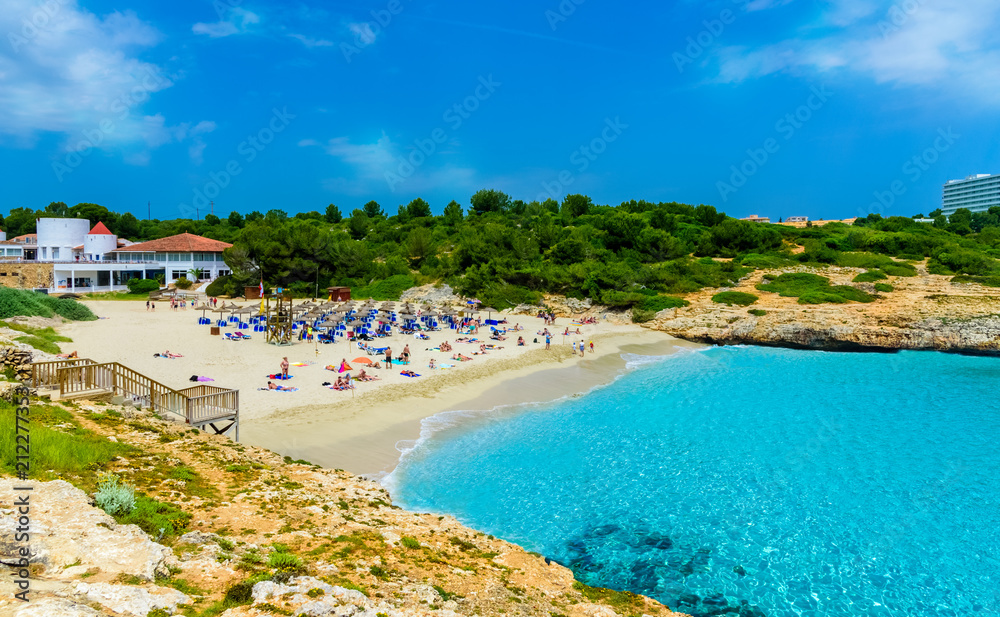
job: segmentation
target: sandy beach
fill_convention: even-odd
[[[233,342],[209,333],[209,327],[197,324],[201,311],[171,310],[165,305],[148,313],[143,302],[111,301],[86,303],[102,320],[68,323],[59,329],[74,340],[61,348],[100,362],[117,361],[177,389],[189,386],[192,375],[213,378],[212,385],[240,389],[241,441],[329,467],[375,476],[390,472],[399,459],[400,448],[420,437],[422,420],[448,410],[488,410],[498,406],[550,400],[585,391],[610,381],[625,368],[621,353],[664,355],[678,348],[699,346],[636,326],[604,322],[580,327],[580,334],[561,336],[571,320],[560,319],[548,329],[556,334],[550,350],[544,350],[544,338],[536,333],[545,326],[540,318],[508,315],[509,327],[519,323],[525,331],[510,334],[505,342],[490,341],[482,328],[477,338],[504,347],[478,356],[480,343],[455,343],[455,331],[432,332],[428,341],[400,334],[386,339],[396,356],[409,344],[411,359],[409,366],[366,370],[380,380],[358,383],[352,391],[334,391],[320,384],[336,381],[337,373],[324,367],[366,355],[352,342],[324,345],[302,342],[280,347],[267,344],[261,332],[248,341]],[[295,392],[265,391],[269,374],[280,372],[280,361],[287,355],[293,379],[279,383],[298,388]],[[571,340],[594,341],[595,351],[582,357],[571,352]],[[452,342],[454,353],[431,351],[445,340]],[[474,360],[458,363],[450,358],[457,351]],[[184,357],[170,359],[154,357],[168,350]],[[428,369],[431,358],[438,364],[454,364],[451,368]],[[422,375],[414,378],[399,374],[405,368]],[[518,333],[526,339],[525,347],[516,346]],[[355,362],[352,375],[363,367]]]

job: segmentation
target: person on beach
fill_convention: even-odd
[[[584,340],[581,340],[579,344],[579,348],[580,356],[583,357],[585,352],[585,345]]]
[[[289,372],[289,362],[287,357],[283,357],[282,361],[280,364],[282,378],[287,379]]]
[[[592,340],[589,342],[590,352],[593,353],[594,351],[594,344]]]
[[[410,358],[410,353],[409,349],[408,344],[406,344],[402,352],[402,359],[403,361],[408,363]]]
[[[150,309],[150,302],[148,299],[146,302],[146,307],[147,313]]]
[[[385,362],[386,368],[392,368],[392,354],[391,347],[387,347],[385,353]]]
[[[438,367],[437,366],[434,359],[432,357],[429,362],[428,368],[432,369],[436,369]]]
[[[574,341],[572,341],[572,349],[573,355],[576,355],[577,349],[576,342]]]
[[[519,336],[517,343],[517,346],[525,346],[525,342],[523,336]]]
[[[547,333],[546,332],[545,339],[545,349],[548,350],[550,349],[551,341],[551,337],[552,336]]]
[[[155,312],[155,302],[151,303],[151,311],[154,312]]]

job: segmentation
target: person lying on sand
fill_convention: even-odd
[[[362,369],[356,379],[360,381],[374,381],[380,378],[374,376],[368,375],[364,369]]]
[[[404,376],[413,377],[418,377],[421,376],[412,371],[408,370],[403,370],[400,374]]]
[[[286,391],[292,391],[296,389],[291,387],[286,386],[282,386],[275,384],[271,381],[268,381],[268,385],[267,390]]]
[[[66,359],[73,359],[78,358],[78,354],[77,350],[67,354],[57,354],[57,356],[55,357]]]
[[[473,358],[464,355],[460,353],[452,356],[453,361],[454,360],[461,361],[471,361]]]
[[[170,358],[178,358],[183,357],[183,355],[178,353],[173,353],[168,350],[167,350],[161,354],[165,357]]]

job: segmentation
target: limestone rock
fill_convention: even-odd
[[[65,598],[54,598],[50,597],[30,601],[13,613],[14,617],[101,617],[102,613],[86,605],[77,603]]]
[[[64,567],[72,565],[97,566],[103,573],[135,575],[147,580],[153,580],[157,573],[168,574],[167,563],[174,558],[169,549],[151,540],[141,529],[134,525],[118,525],[112,517],[92,505],[86,494],[63,480],[32,484],[35,488],[30,493],[33,556],[30,561],[44,565],[48,576],[65,579]],[[2,508],[0,512],[0,552],[13,554],[16,522],[13,509]],[[14,480],[2,478],[0,482],[0,494],[13,495]]]
[[[91,602],[96,602],[116,612],[139,617],[145,617],[151,610],[162,609],[172,613],[176,611],[179,605],[192,603],[191,598],[176,589],[155,586],[147,587],[101,583],[88,584],[82,582],[76,586],[75,592],[84,596]]]
[[[435,305],[462,303],[462,299],[454,293],[453,289],[448,284],[442,284],[439,288],[433,284],[429,284],[423,286],[411,288],[402,293],[400,299],[403,302],[428,302]]]

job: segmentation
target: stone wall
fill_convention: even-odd
[[[33,360],[33,353],[11,346],[0,347],[0,372],[3,372],[12,367],[19,381],[26,381],[31,378],[32,370],[31,364]]]
[[[21,289],[54,288],[54,268],[52,263],[20,263],[0,261],[0,286]]]

